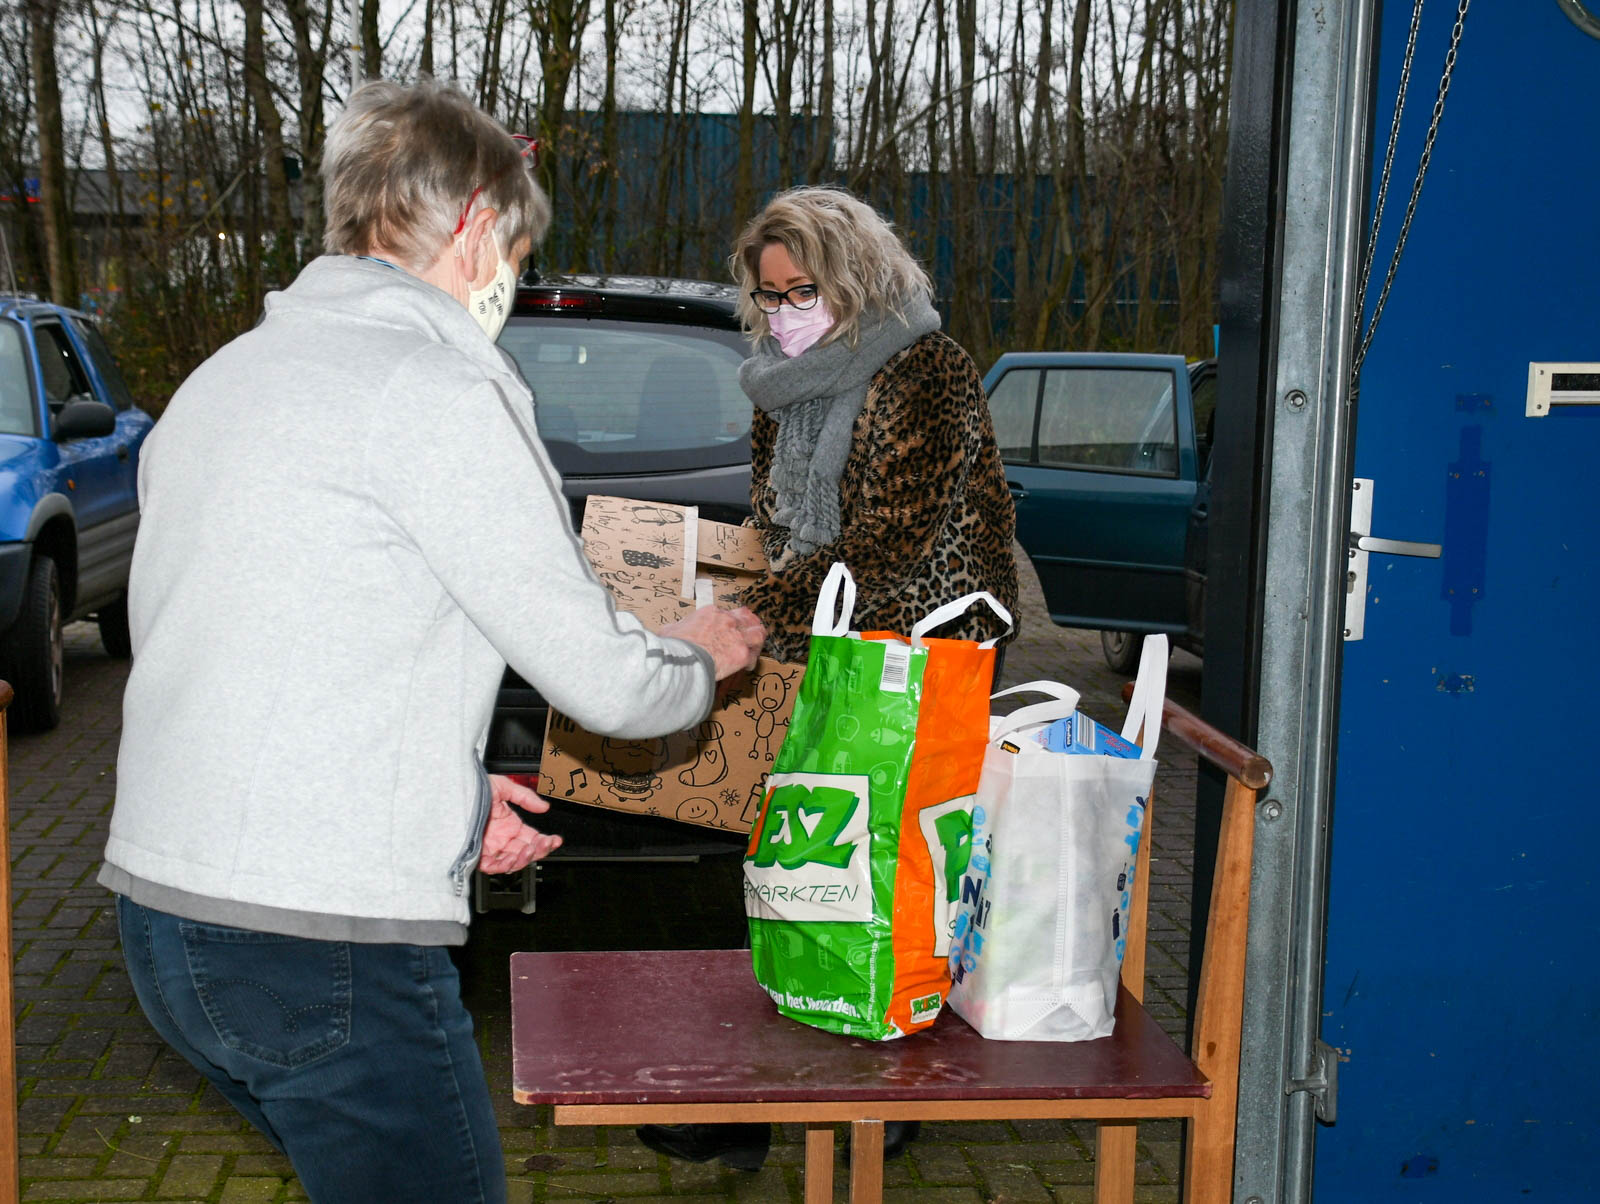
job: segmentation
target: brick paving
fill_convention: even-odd
[[[24,1201],[162,1201],[166,1204],[276,1204],[307,1199],[288,1163],[151,1031],[135,1003],[121,963],[110,896],[94,883],[112,803],[125,664],[105,656],[92,625],[68,628],[64,721],[53,734],[12,737],[10,773],[20,1151]],[[767,1167],[755,1174],[673,1162],[642,1147],[629,1129],[555,1128],[546,1109],[518,1107],[510,1098],[506,956],[515,949],[708,948],[742,944],[737,858],[716,858],[693,864],[553,863],[542,869],[535,914],[494,910],[475,921],[472,939],[457,957],[497,1103],[514,1204],[542,1201],[802,1201],[803,1136],[798,1125],[779,1129]],[[885,1167],[885,1201],[957,1204],[1092,1200],[1092,1126],[1047,1121],[929,1123],[908,1154]],[[1154,1015],[1182,1040],[1195,763],[1168,743],[1160,772],[1149,867],[1152,889],[1147,999]],[[1047,676],[1082,690],[1085,709],[1105,721],[1121,718],[1120,679],[1103,665],[1097,634],[1053,628],[1024,560],[1023,634],[1005,662],[1006,685]],[[1136,1199],[1144,1204],[1177,1200],[1179,1133],[1175,1122],[1142,1125]],[[1173,657],[1168,694],[1192,708],[1198,705],[1199,662],[1180,651]],[[844,1199],[847,1172],[839,1159],[837,1190]]]

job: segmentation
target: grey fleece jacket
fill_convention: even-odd
[[[142,513],[129,590],[134,661],[126,691],[116,799],[100,882],[138,902],[197,920],[324,939],[460,943],[469,916],[467,890],[489,804],[480,756],[497,686],[507,661],[555,706],[591,730],[622,737],[654,737],[694,726],[708,714],[714,691],[712,658],[694,645],[654,635],[614,606],[582,556],[554,470],[533,429],[533,398],[513,365],[451,296],[405,273],[377,262],[332,255],[312,262],[288,289],[268,296],[264,321],[202,364],[179,390],[142,450],[139,486]]]

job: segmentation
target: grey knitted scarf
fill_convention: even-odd
[[[837,539],[840,531],[839,482],[850,451],[854,422],[865,402],[869,382],[892,356],[941,326],[939,316],[928,302],[916,299],[905,307],[905,319],[889,311],[862,315],[857,346],[851,347],[845,341],[815,345],[792,359],[783,355],[775,338],[764,337],[740,369],[740,384],[753,403],[776,420],[778,429],[769,479],[777,498],[772,518],[789,529],[789,552],[802,556]]]

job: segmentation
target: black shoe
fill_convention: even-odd
[[[920,1134],[920,1121],[885,1121],[884,1126],[884,1158],[886,1162],[903,1154],[908,1146]],[[847,1132],[845,1152],[845,1158],[847,1165],[850,1158],[850,1145]]]
[[[886,1121],[884,1127],[884,1160],[900,1157],[920,1133],[920,1121]]]
[[[649,1148],[673,1158],[700,1163],[716,1158],[731,1168],[749,1171],[759,1171],[765,1160],[770,1146],[770,1124],[716,1124],[648,1125],[635,1129],[637,1138]]]

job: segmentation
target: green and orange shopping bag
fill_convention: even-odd
[[[878,1040],[902,1036],[933,1023],[949,991],[948,951],[958,894],[970,851],[972,805],[987,741],[996,642],[927,638],[926,633],[984,603],[1010,625],[1012,616],[987,592],[974,593],[930,612],[908,635],[849,632],[856,587],[845,565],[834,564],[819,596],[806,670],[786,735],[770,775],[743,865],[754,973],[784,1015],[831,1031]]]

